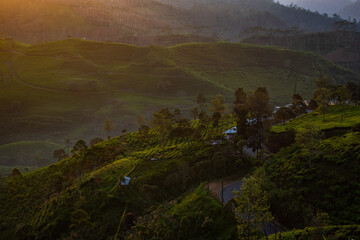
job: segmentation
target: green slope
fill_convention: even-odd
[[[271,130],[274,132],[285,132],[290,128],[294,128],[295,130],[300,131],[308,124],[312,124],[317,128],[321,130],[327,130],[339,128],[350,128],[357,124],[360,124],[360,106],[344,106],[343,113],[343,122],[341,122],[341,118],[342,106],[330,106],[327,114],[325,114],[325,121],[323,121],[323,115],[319,111],[315,111],[311,113],[305,115],[289,121],[286,124],[282,125],[273,126]]]
[[[96,136],[103,137],[102,123],[106,117],[110,117],[115,125],[112,135],[118,133],[123,129],[133,130],[137,128],[136,117],[142,113],[148,120],[154,110],[164,107],[177,107],[186,112],[194,105],[197,94],[201,92],[209,97],[219,93],[223,93],[231,104],[234,90],[242,86],[248,93],[260,86],[266,86],[269,90],[271,101],[275,104],[285,104],[291,97],[296,83],[297,91],[306,99],[312,95],[315,80],[321,72],[332,76],[338,84],[348,81],[359,81],[359,76],[347,70],[338,67],[322,57],[307,52],[284,50],[276,48],[223,42],[183,44],[167,48],[155,46],[139,47],[131,45],[71,39],[34,45],[26,45],[6,40],[0,40],[0,81],[3,85],[0,91],[1,144],[27,139],[32,140],[49,140],[60,144],[66,135],[72,139],[83,138],[88,140]]]
[[[187,191],[207,180],[237,173],[241,170],[246,172],[252,165],[248,160],[234,158],[232,148],[223,148],[219,146],[206,144],[210,133],[219,136],[219,127],[213,128],[209,126],[209,131],[201,130],[201,141],[196,141],[191,137],[178,137],[174,139],[168,139],[164,142],[159,141],[159,132],[153,128],[147,135],[137,132],[131,133],[102,142],[59,162],[37,170],[19,175],[13,175],[7,179],[0,178],[0,200],[2,208],[0,210],[0,238],[15,239],[15,235],[19,237],[35,235],[40,239],[59,238],[65,238],[76,234],[82,239],[113,239],[117,229],[122,214],[125,208],[139,219],[149,213],[148,209],[162,204],[167,201],[181,199],[187,195],[183,202],[169,202],[170,207],[165,209],[174,220],[174,224],[185,223],[182,219],[187,214],[186,209],[191,207],[190,212],[202,205],[202,212],[191,216],[186,221],[186,229],[192,230],[195,224],[206,221],[208,216],[224,226],[229,222],[234,223],[231,213],[222,210],[220,204],[209,196],[208,192],[202,186],[192,194]],[[126,220],[120,231],[122,237],[130,237],[132,231]],[[130,186],[118,187],[119,179],[127,175],[132,178]],[[220,228],[216,228],[214,235],[206,239],[215,239],[224,233]],[[235,225],[226,225],[229,230],[225,239],[231,239]],[[82,212],[88,220],[75,217],[78,210]],[[226,121],[222,121],[219,126],[224,129],[228,127]],[[154,156],[158,157],[158,161],[149,161]],[[159,235],[158,239],[165,239],[166,235]],[[214,155],[222,159],[211,160]],[[204,230],[201,234],[206,236],[209,232]],[[193,231],[192,235],[196,237],[197,233]],[[227,215],[227,220],[220,218]],[[139,224],[139,234],[141,230],[141,224]],[[221,166],[222,171],[216,171]]]

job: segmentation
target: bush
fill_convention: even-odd
[[[289,146],[295,142],[295,139],[296,133],[294,129],[289,129],[288,131],[281,133],[275,133],[271,132],[266,136],[265,143],[269,150],[274,153],[277,152],[282,148],[284,148]]]
[[[360,132],[360,124],[357,124],[353,126],[352,129],[353,132]]]

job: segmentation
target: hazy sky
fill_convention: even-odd
[[[306,9],[309,9],[314,11],[318,11],[321,13],[326,13],[331,14],[340,12],[345,6],[352,2],[357,1],[355,0],[279,0],[279,2],[286,5],[291,3],[295,3],[297,5]],[[277,0],[275,0],[276,3]]]

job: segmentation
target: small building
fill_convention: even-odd
[[[230,139],[234,137],[236,135],[237,131],[237,127],[232,127],[232,128],[222,133],[226,135],[225,138],[226,139]]]
[[[119,185],[120,186],[128,186],[130,184],[131,180],[131,178],[129,177],[125,177],[121,179],[120,178]]]
[[[328,106],[329,105],[333,106],[337,104],[337,101],[335,100],[331,100],[328,102]]]

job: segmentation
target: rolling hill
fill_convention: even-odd
[[[242,42],[247,43],[263,45],[268,45],[297,50],[311,51],[324,56],[333,62],[344,67],[351,69],[356,72],[360,72],[360,33],[352,31],[336,31],[316,33],[306,33],[299,31],[282,31],[278,29],[254,29],[254,31],[247,31],[248,36],[244,36]]]
[[[132,130],[137,129],[138,125],[136,121],[139,115],[144,115],[148,121],[154,111],[164,107],[179,108],[187,115],[195,104],[196,95],[203,93],[209,98],[219,93],[225,95],[227,102],[231,103],[235,89],[242,86],[248,93],[260,86],[267,86],[273,104],[287,104],[295,90],[306,98],[311,97],[314,87],[314,80],[321,74],[330,74],[337,85],[349,81],[359,81],[359,76],[352,72],[339,67],[320,56],[305,52],[286,50],[270,47],[222,42],[184,44],[166,48],[157,46],[141,47],[124,44],[96,42],[76,39],[58,41],[32,45],[23,44],[9,40],[0,40],[0,81],[3,86],[0,91],[1,144],[20,141],[48,141],[62,144],[65,137],[75,140],[81,138],[88,140],[94,137],[105,137],[102,125],[105,118],[109,117],[115,125],[112,135],[120,133],[123,129]]]
[[[335,19],[295,7],[288,7],[266,0],[246,0],[232,1],[224,0],[192,1],[146,0],[116,0],[112,1],[90,0],[35,0],[30,2],[25,0],[0,0],[0,36],[12,37],[16,40],[29,43],[36,43],[74,37],[95,40],[128,43],[145,46],[151,44],[168,46],[185,42],[196,41],[223,40],[238,41],[238,36],[241,31],[253,27],[286,28],[296,27],[310,32],[332,30]],[[182,36],[178,38],[167,38],[170,36]]]

